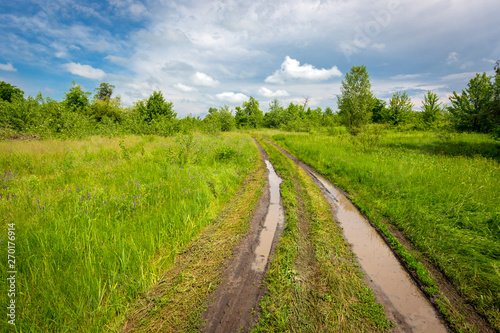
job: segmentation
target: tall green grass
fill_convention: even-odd
[[[257,167],[258,151],[249,136],[230,135],[222,137],[182,136],[176,138],[142,137],[127,137],[114,139],[94,138],[82,141],[0,142],[0,168],[3,178],[0,192],[1,248],[3,257],[7,257],[7,225],[13,222],[16,226],[17,288],[16,331],[102,331],[110,321],[158,279],[159,275],[172,263],[174,258],[204,226],[208,225],[237,191],[246,176]],[[7,260],[0,260],[2,276],[7,272]],[[2,292],[0,297],[2,305],[7,303],[7,292]],[[0,289],[7,290],[6,279],[2,278]],[[8,329],[4,319],[0,324],[3,329]]]
[[[500,326],[500,168],[498,160],[498,144],[486,136],[463,134],[454,134],[450,137],[443,137],[438,134],[418,132],[404,133],[381,132],[376,138],[371,137],[367,146],[365,139],[342,135],[333,137],[314,135],[273,135],[274,140],[349,192],[354,200],[374,219],[384,219],[404,232],[413,244],[443,271],[465,297],[499,330]]]

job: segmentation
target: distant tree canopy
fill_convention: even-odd
[[[500,61],[495,64],[495,75],[477,74],[460,94],[453,91],[449,106],[443,107],[436,93],[429,91],[424,95],[421,112],[415,111],[409,95],[403,91],[394,93],[389,102],[374,97],[366,66],[353,66],[345,76],[341,86],[341,94],[337,97],[338,111],[326,106],[324,113],[320,107],[313,108],[315,98],[305,97],[299,102],[290,102],[285,106],[277,99],[272,100],[265,115],[259,106],[259,102],[253,96],[232,111],[227,105],[217,108],[209,108],[208,114],[204,119],[190,116],[178,120],[172,102],[166,101],[161,91],[155,91],[146,99],[138,102],[132,107],[122,107],[119,95],[113,98],[114,85],[103,82],[95,90],[94,97],[90,99],[91,94],[73,81],[61,102],[44,97],[40,94],[35,98],[29,96],[25,98],[22,89],[0,80],[0,137],[4,137],[10,133],[38,133],[43,137],[56,135],[80,137],[89,134],[107,134],[117,131],[121,133],[171,135],[175,133],[189,133],[197,129],[214,135],[237,128],[250,129],[265,127],[291,131],[314,132],[318,130],[334,135],[346,133],[346,129],[355,135],[367,122],[382,123],[397,126],[400,130],[437,128],[450,124],[457,130],[491,133],[500,140]]]
[[[144,121],[149,122],[158,117],[164,117],[169,120],[176,118],[176,114],[173,109],[173,103],[165,100],[161,91],[155,91],[148,99],[146,102],[142,101],[137,102],[137,106],[138,110],[142,117]]]
[[[95,99],[103,101],[109,101],[112,95],[115,86],[105,82],[102,82],[98,88],[95,88],[96,94],[94,95]]]
[[[88,108],[90,104],[89,97],[92,93],[83,91],[80,85],[77,84],[73,81],[71,86],[69,92],[65,92],[65,98],[63,102],[69,110],[79,112],[84,111]]]
[[[495,88],[498,83],[493,84],[490,77],[485,74],[478,74],[472,79],[469,82],[466,89],[459,95],[454,91],[450,98],[451,106],[448,107],[451,117],[452,122],[457,129],[462,130],[480,132],[491,132],[498,123],[498,113],[495,112]],[[495,80],[498,81],[498,73]]]
[[[395,92],[389,102],[389,104],[385,118],[385,122],[388,122],[392,124],[397,125],[405,123],[409,121],[412,113],[413,107],[414,106],[410,98],[406,92]]]
[[[427,91],[426,95],[424,96],[424,100],[422,104],[422,119],[424,123],[428,126],[432,126],[443,118],[443,109],[440,102],[439,103],[439,98],[437,94],[430,92],[432,91]]]
[[[235,117],[237,128],[257,128],[262,126],[264,117],[263,113],[259,108],[259,102],[254,97],[250,96],[249,100],[243,103],[242,107],[236,107],[236,113]]]
[[[8,83],[4,81],[0,81],[0,100],[3,100],[9,102],[9,103],[16,99],[23,99],[24,97],[24,92],[20,89],[15,86]]]
[[[341,121],[347,128],[352,129],[368,123],[371,118],[371,112],[375,103],[375,99],[371,91],[371,85],[369,79],[369,75],[364,65],[360,66],[355,66],[351,67],[350,72],[345,74],[345,78],[342,82],[341,91],[342,95],[338,97],[338,102],[339,114]]]

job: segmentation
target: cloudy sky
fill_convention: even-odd
[[[179,116],[203,114],[211,107],[240,105],[251,96],[259,100],[265,112],[271,99],[278,98],[283,105],[309,98],[309,105],[336,109],[336,100],[344,74],[354,65],[366,64],[372,83],[372,89],[377,97],[387,100],[396,91],[406,90],[418,108],[427,89],[436,92],[445,103],[453,90],[460,91],[477,72],[493,73],[494,62],[500,59],[500,25],[498,19],[500,0],[379,0],[254,0],[250,1],[170,0],[78,0],[0,0],[0,79],[16,85],[30,95],[41,94],[61,100],[73,81],[92,93],[102,81],[114,84],[125,105],[131,105],[138,100],[146,98],[155,90],[161,90],[167,100],[172,101]]]

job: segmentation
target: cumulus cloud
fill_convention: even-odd
[[[63,66],[66,70],[72,74],[91,79],[99,80],[103,79],[106,75],[106,74],[103,70],[94,68],[92,66],[88,65],[83,65],[79,63],[69,62],[71,63],[64,64]]]
[[[458,58],[458,53],[454,51],[449,53],[446,62],[449,66],[450,65],[459,61]]]
[[[17,69],[13,67],[12,63],[2,64],[0,62],[0,70],[8,71],[17,72]]]
[[[192,92],[196,90],[194,87],[192,87],[185,85],[181,83],[177,83],[179,84],[174,85],[174,87],[182,91],[187,92]]]
[[[193,77],[193,83],[196,85],[206,87],[214,87],[218,85],[219,83],[218,81],[213,79],[213,78],[206,74],[201,72],[196,72]]]
[[[300,79],[312,81],[323,81],[335,76],[342,76],[342,74],[335,65],[330,69],[318,69],[313,66],[309,64],[300,65],[299,61],[286,56],[284,61],[281,66],[281,69],[276,71],[265,79],[265,82],[272,83],[282,83],[289,80]]]
[[[420,78],[425,75],[423,74],[398,74],[400,75],[392,76],[391,79],[398,80],[410,80]]]
[[[244,94],[240,93],[228,92],[222,92],[224,93],[217,94],[216,97],[219,100],[225,102],[238,104],[236,103],[242,103],[249,99],[249,97]]]
[[[266,97],[271,98],[284,97],[289,96],[289,93],[288,92],[284,90],[280,90],[272,91],[272,90],[265,87],[261,87],[258,92],[260,95]]]

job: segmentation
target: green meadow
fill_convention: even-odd
[[[459,291],[496,329],[500,328],[500,186],[499,144],[490,137],[483,134],[418,132],[396,132],[374,127],[356,136],[342,134],[330,136],[317,134],[268,134],[271,139],[313,167],[349,193],[351,198],[371,220],[380,226],[391,224],[401,230],[422,255],[443,272]],[[427,281],[428,293],[436,293],[433,281]]]
[[[16,291],[16,332],[73,331],[101,332],[135,300],[153,285],[190,241],[210,224],[241,187],[245,179],[257,168],[259,161],[258,150],[250,137],[237,134],[228,134],[221,136],[180,135],[176,137],[130,136],[115,138],[92,137],[81,141],[0,141],[0,208],[2,253],[7,253],[7,226],[15,223]],[[3,272],[8,271],[7,260],[2,260],[0,266]],[[2,292],[0,298],[3,305],[8,301],[6,292]],[[0,283],[1,290],[7,290],[7,282],[4,278]],[[2,330],[10,327],[4,319],[1,324]]]

